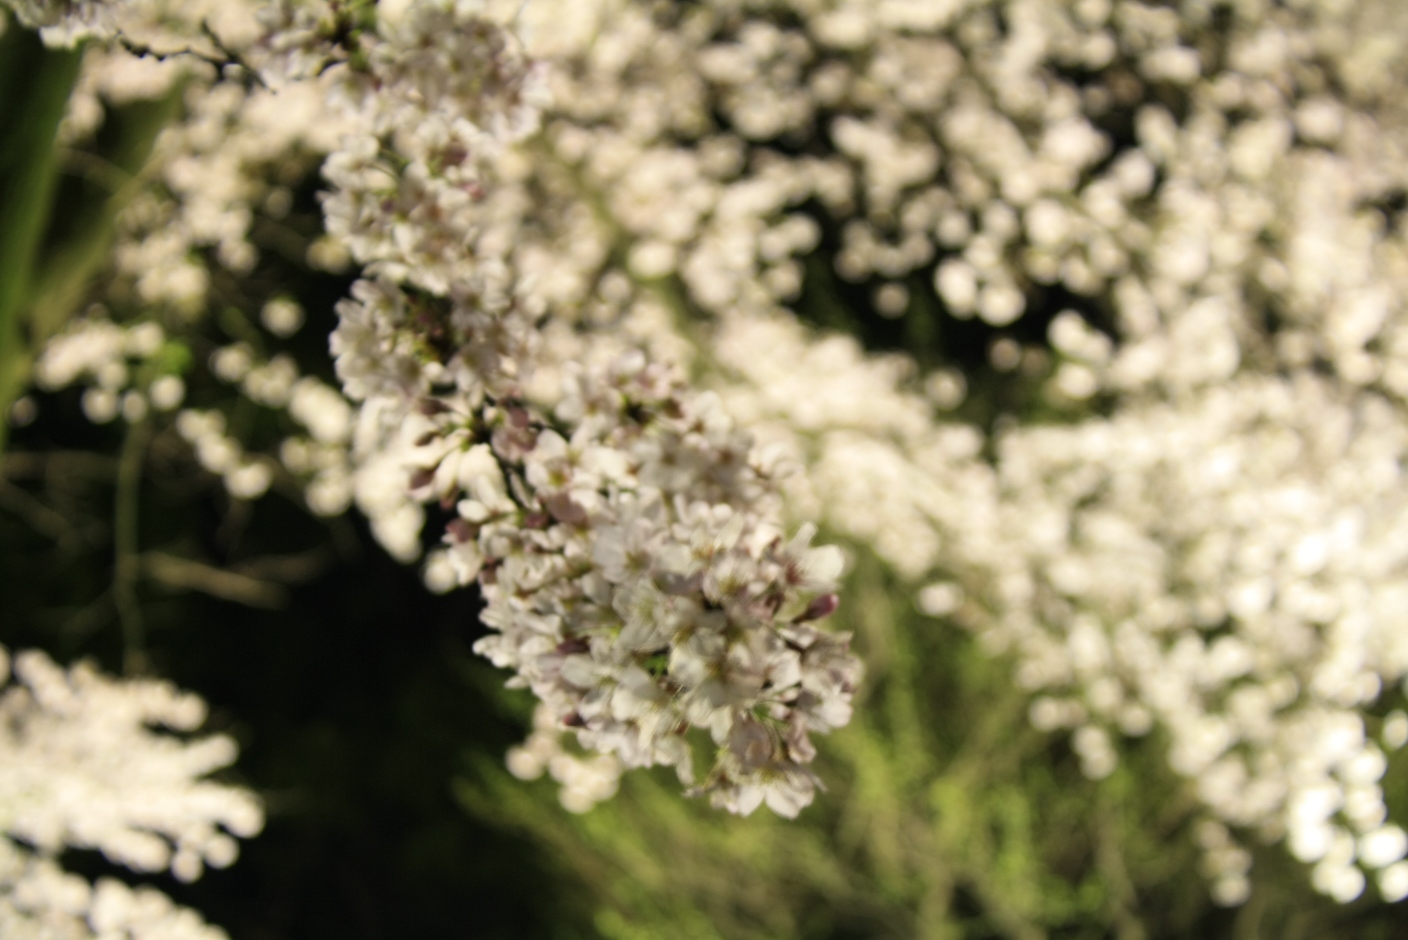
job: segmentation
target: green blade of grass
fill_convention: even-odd
[[[56,175],[54,139],[78,70],[81,57],[79,50],[47,50],[35,34],[10,24],[0,39],[0,121],[0,451],[5,447],[9,408],[22,386],[28,358],[23,319],[28,303],[41,240],[48,224]]]

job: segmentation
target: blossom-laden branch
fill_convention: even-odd
[[[844,637],[819,631],[813,623],[834,611],[842,559],[838,548],[811,548],[812,528],[784,540],[771,471],[723,413],[712,395],[690,393],[677,373],[633,350],[575,368],[565,393],[550,410],[528,403],[522,383],[536,343],[527,320],[513,306],[491,314],[479,298],[460,302],[412,292],[384,280],[360,282],[342,308],[332,344],[346,388],[369,399],[399,397],[415,409],[367,411],[398,416],[385,446],[402,451],[414,497],[455,509],[442,550],[431,557],[426,575],[442,589],[479,580],[487,604],[482,620],[497,632],[476,647],[498,665],[518,671],[514,684],[534,689],[561,727],[575,728],[584,747],[617,755],[626,766],[671,765],[685,783],[695,783],[688,731],[707,732],[716,747],[712,766],[698,788],[732,811],[749,812],[763,802],[790,817],[811,800],[817,781],[805,766],[816,754],[808,736],[846,724],[860,669]],[[384,375],[396,342],[413,350],[440,347],[453,352],[415,374]]]
[[[497,632],[476,647],[534,691],[585,748],[615,755],[627,766],[670,765],[687,785],[696,783],[688,734],[694,728],[714,742],[712,766],[697,787],[719,805],[745,814],[763,803],[789,817],[811,801],[817,781],[806,766],[816,754],[808,736],[846,724],[860,668],[844,637],[823,633],[812,624],[835,610],[840,550],[810,547],[814,528],[785,540],[771,472],[711,396],[690,393],[677,371],[611,339],[586,335],[560,395],[548,406],[529,395],[543,344],[533,299],[464,249],[483,222],[473,208],[483,192],[485,160],[535,126],[533,69],[507,33],[459,3],[414,6],[366,47],[367,72],[349,69],[349,100],[361,129],[326,163],[328,228],[377,279],[361,281],[342,305],[332,347],[346,393],[362,403],[361,447],[397,454],[411,497],[455,509],[443,550],[432,558],[427,577],[441,588],[478,580],[487,604],[482,620]]]

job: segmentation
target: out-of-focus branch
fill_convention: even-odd
[[[33,530],[59,543],[65,543],[82,537],[81,532],[63,515],[47,506],[21,488],[0,479],[0,510],[5,510],[18,517]]]
[[[50,451],[46,452],[13,452],[0,456],[0,477],[9,480],[32,479],[54,474],[64,474],[106,481],[112,480],[117,468],[117,462],[106,454],[84,451]]]
[[[287,585],[307,582],[330,568],[334,562],[333,552],[325,545],[308,551],[294,554],[262,556],[247,560],[233,566],[230,570],[242,576],[263,581],[270,581]]]
[[[139,675],[146,671],[145,632],[136,592],[140,569],[138,516],[143,459],[150,432],[149,424],[144,420],[132,424],[128,427],[118,465],[114,512],[114,561],[113,596],[123,631],[124,643],[124,671],[129,675]]]
[[[115,195],[128,193],[138,181],[137,177],[98,154],[71,147],[59,147],[55,152],[63,170]]]
[[[236,571],[218,568],[190,559],[159,552],[146,552],[141,557],[142,572],[150,579],[167,587],[185,590],[195,590],[218,598],[253,607],[272,609],[284,606],[288,599],[288,592],[284,587]]]

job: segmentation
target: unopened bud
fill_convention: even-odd
[[[839,605],[839,596],[834,593],[820,595],[812,600],[804,612],[796,618],[794,622],[804,622],[822,619],[834,613]]]

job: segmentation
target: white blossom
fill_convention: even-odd
[[[155,680],[114,681],[81,664],[65,671],[39,652],[27,651],[13,658],[15,680],[0,693],[0,927],[7,937],[121,937],[136,940],[216,940],[225,934],[151,888],[132,889],[109,878],[92,885],[59,869],[52,858],[66,847],[100,850],[110,861],[144,872],[168,871],[185,882],[198,878],[205,866],[226,867],[239,852],[234,837],[251,837],[262,829],[263,815],[258,799],[243,789],[202,779],[234,761],[235,744],[222,735],[187,740],[155,729],[190,733],[206,718],[202,700]],[[10,676],[9,653],[0,647],[0,679]]]

